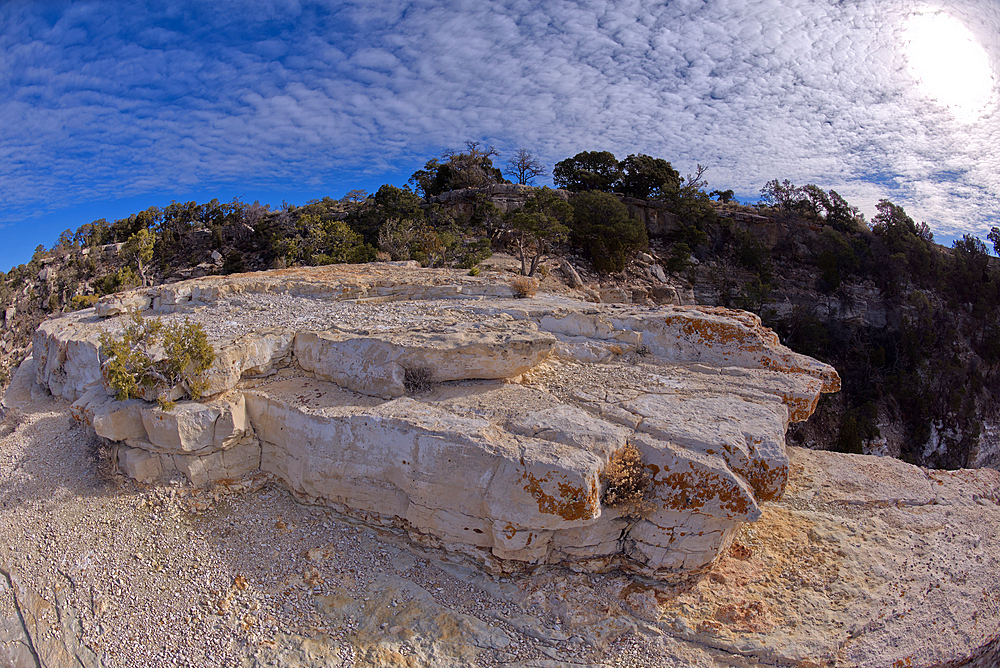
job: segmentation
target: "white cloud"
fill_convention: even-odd
[[[493,143],[503,150],[529,146],[551,163],[584,150],[611,150],[620,156],[639,151],[670,159],[683,174],[705,163],[711,183],[751,197],[772,177],[831,187],[871,211],[878,197],[889,197],[942,233],[985,233],[1000,213],[1000,121],[995,90],[990,110],[977,123],[962,123],[918,89],[906,64],[903,36],[916,6],[903,0],[865,0],[836,4],[821,0],[776,0],[653,2],[426,2],[409,3],[178,3],[163,9],[96,3],[6,3],[0,6],[0,122],[8,131],[0,135],[0,224],[70,203],[165,190],[188,183],[277,187],[349,170],[370,172],[431,157],[470,138]],[[945,8],[974,33],[996,68],[1000,60],[1000,8],[990,0],[960,0]]]

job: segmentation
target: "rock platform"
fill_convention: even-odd
[[[404,532],[413,542],[469,557],[495,573],[519,572],[541,564],[565,564],[584,572],[619,568],[663,579],[709,566],[729,547],[738,528],[761,517],[761,503],[782,497],[790,466],[783,439],[789,422],[808,419],[822,393],[840,389],[833,368],[788,350],[753,314],[717,308],[589,303],[563,294],[516,299],[500,275],[469,277],[453,271],[367,265],[311,268],[199,279],[103,298],[95,308],[44,322],[36,334],[33,351],[37,382],[73,403],[73,415],[115,446],[119,465],[133,478],[146,482],[179,470],[196,486],[262,471],[279,478],[303,501],[333,508],[373,526]],[[203,324],[217,357],[206,376],[211,400],[180,403],[168,412],[145,400],[116,401],[101,380],[99,334],[120,331],[124,313],[130,310]],[[653,479],[652,510],[644,518],[628,517],[602,503],[602,473],[613,454],[629,443],[638,448]]]

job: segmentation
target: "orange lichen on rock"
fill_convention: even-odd
[[[703,319],[686,316],[667,316],[663,322],[669,326],[678,326],[683,335],[694,340],[691,342],[710,348],[719,345],[737,349],[746,352],[763,352],[765,348],[759,336],[755,336],[755,332],[749,331],[739,323],[728,321]]]
[[[754,504],[753,500],[738,486],[733,478],[727,478],[716,473],[706,471],[697,476],[689,471],[678,471],[654,478],[654,484],[657,488],[657,496],[663,508],[676,511],[699,511],[704,509],[706,503],[714,499],[724,509],[736,516],[751,515]]]
[[[687,307],[683,313],[677,312],[662,319],[665,326],[677,329],[677,339],[685,339],[693,345],[719,353],[723,359],[744,358],[744,363],[751,362],[757,368],[816,377],[823,382],[822,392],[835,392],[840,390],[841,384],[839,376],[833,367],[796,353],[782,346],[776,334],[770,329],[762,324],[759,317],[751,313],[716,307]]]
[[[643,453],[650,459],[660,460],[660,464],[651,462],[647,465],[653,473],[654,501],[662,510],[680,512],[700,512],[724,518],[736,518],[753,522],[761,513],[751,492],[725,466],[720,459],[717,463],[697,460],[677,453],[668,447],[650,449],[646,446]]]
[[[779,393],[783,401],[788,407],[790,415],[789,418],[790,422],[802,422],[808,419],[816,409],[820,395],[816,395],[812,397],[801,396],[797,396],[790,393]]]
[[[740,471],[741,474],[754,491],[759,501],[769,501],[781,499],[788,479],[788,466],[782,466],[771,468],[766,460],[756,459],[745,469]]]
[[[523,489],[537,501],[539,512],[558,516],[567,521],[590,519],[599,516],[599,494],[595,480],[590,480],[590,491],[586,490],[584,486],[574,485],[566,481],[565,474],[550,472],[539,478],[526,469],[521,476],[521,481],[525,483]],[[545,491],[543,485],[552,482],[558,474],[564,481],[555,483],[559,491],[558,499]]]

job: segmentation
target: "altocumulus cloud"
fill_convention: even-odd
[[[892,0],[764,0],[421,2],[274,2],[238,3],[17,2],[0,4],[0,226],[18,230],[20,221],[68,204],[210,186],[277,189],[307,182],[336,188],[336,178],[352,172],[377,176],[421,161],[474,137],[503,150],[527,146],[551,163],[583,150],[610,150],[620,156],[639,151],[669,159],[683,171],[707,164],[711,183],[751,198],[770,177],[832,187],[870,211],[877,198],[889,197],[942,234],[985,233],[1000,210],[1000,121],[996,89],[976,120],[961,119],[919,90],[905,54],[906,24],[917,13],[944,9],[970,29],[994,65],[1000,62],[1000,6],[992,0],[957,0],[937,6]]]

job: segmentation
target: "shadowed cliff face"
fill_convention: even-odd
[[[589,571],[620,567],[662,578],[705,567],[727,548],[740,524],[759,519],[761,501],[780,498],[789,475],[783,437],[790,421],[806,419],[821,393],[837,391],[840,379],[832,368],[787,349],[751,314],[718,308],[597,305],[558,295],[514,300],[500,276],[468,277],[453,272],[370,265],[292,270],[196,280],[105,298],[93,309],[43,323],[35,338],[36,381],[72,402],[75,416],[117,446],[117,458],[130,477],[150,481],[177,470],[198,486],[263,470],[279,477],[302,499],[405,531],[413,541],[464,554],[499,573],[570,561]],[[128,308],[144,309],[151,316],[201,324],[218,354],[203,379],[212,397],[205,403],[183,402],[169,411],[140,400],[121,402],[110,397],[101,373],[97,341],[101,331],[115,332]],[[628,517],[601,502],[608,463],[627,443],[636,448],[650,476],[641,514]]]

